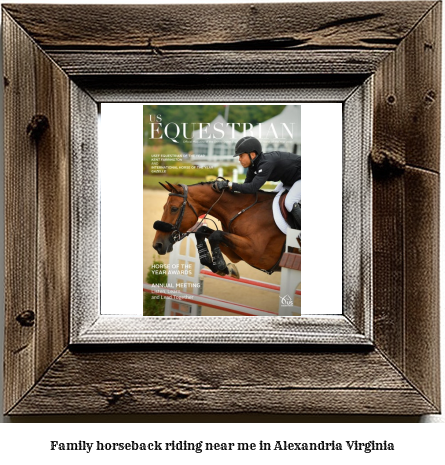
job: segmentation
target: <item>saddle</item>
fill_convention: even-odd
[[[295,221],[293,217],[287,209],[286,210],[285,204],[285,200],[288,194],[288,191],[286,191],[280,196],[279,201],[279,205],[280,211],[284,219],[289,226],[293,229],[297,228],[296,227]]]

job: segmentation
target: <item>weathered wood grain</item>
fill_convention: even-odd
[[[87,5],[4,5],[6,228],[6,279],[5,412],[18,415],[48,413],[327,413],[420,414],[440,411],[438,356],[438,202],[440,88],[440,2],[398,2],[294,4],[217,5],[203,9],[202,5]],[[368,73],[374,74],[373,200],[374,268],[374,351],[328,347],[275,352],[261,344],[250,350],[225,346],[156,350],[151,346],[142,352],[88,346],[84,351],[67,349],[58,357],[67,342],[66,303],[66,169],[67,111],[76,107],[67,96],[67,81],[58,65],[80,86],[70,96],[91,111],[95,104],[83,91],[100,101],[121,99],[187,101],[188,93],[207,87],[210,101],[216,101],[223,89],[232,89],[238,102],[245,101],[246,89],[280,88],[287,96],[293,86],[314,86],[322,82],[340,87],[363,82]],[[37,138],[26,135],[27,125],[38,112],[46,113],[49,127]],[[82,141],[76,151],[87,167],[91,153]],[[76,220],[82,216],[81,206],[75,212]],[[51,237],[60,253],[51,249]]]
[[[346,51],[328,50],[319,51],[293,50],[286,50],[274,51],[260,50],[243,52],[243,60],[239,61],[239,51],[196,51],[190,50],[168,51],[161,54],[157,54],[150,51],[87,51],[79,50],[57,51],[49,51],[49,56],[55,60],[61,68],[73,77],[85,75],[91,76],[116,75],[122,76],[139,74],[156,75],[171,74],[182,75],[186,73],[206,75],[213,74],[271,74],[275,73],[290,74],[363,74],[368,75],[375,72],[380,62],[391,52],[387,50],[357,50],[351,49]]]
[[[440,407],[440,356],[439,345],[432,342],[439,340],[440,325],[439,314],[439,208],[439,175],[425,170],[408,167],[405,174],[405,207],[404,211],[406,228],[405,233],[405,292],[406,298],[405,337],[405,371],[408,379],[436,405]]]
[[[37,234],[37,304],[36,323],[37,327],[36,352],[36,377],[40,377],[56,357],[61,353],[68,343],[69,332],[70,254],[70,214],[69,210],[70,194],[69,170],[70,166],[70,117],[69,78],[38,48],[35,55],[36,79],[36,114],[46,116],[48,127],[35,137],[37,153],[37,201],[38,211]]]
[[[375,170],[373,182],[373,238],[374,254],[373,258],[374,304],[374,339],[378,347],[390,357],[398,367],[404,368],[404,311],[405,307],[404,296],[404,219],[403,215],[404,197],[404,181],[398,174],[403,171],[405,164],[405,108],[404,104],[405,92],[405,69],[406,55],[404,42],[399,48],[384,61],[375,75],[375,87],[372,160],[382,162],[381,170]]]
[[[401,370],[404,366],[404,326],[405,322],[404,267],[404,233],[403,226],[404,186],[403,179],[398,178],[394,179],[374,180],[373,188],[373,300],[374,325],[373,326],[374,342],[383,352],[387,354]]]
[[[205,75],[185,74],[180,76],[174,75],[107,75],[77,75],[72,78],[79,87],[89,94],[94,100],[102,103],[115,102],[148,102],[159,103],[200,101],[208,103],[225,101],[229,99],[240,103],[245,102],[296,102],[308,102],[322,99],[327,102],[341,102],[345,100],[354,88],[362,84],[364,75],[350,74],[346,75],[286,74],[277,73],[258,76],[247,74],[215,74]]]
[[[5,107],[4,130],[5,182],[5,369],[4,409],[9,411],[35,383],[35,355],[36,271],[36,257],[37,253],[36,232],[37,210],[36,185],[37,161],[35,144],[27,134],[27,127],[35,112],[35,70],[33,64],[35,57],[35,47],[28,37],[7,15],[3,15],[4,71],[4,103]],[[16,319],[21,316],[20,322]]]
[[[140,48],[161,52],[168,48],[187,48],[194,46],[200,49],[209,47],[222,49],[235,46],[239,50],[266,48],[276,50],[287,47],[305,48],[347,48],[394,49],[434,4],[434,2],[413,1],[409,2],[368,2],[325,3],[320,14],[320,5],[316,3],[297,3],[184,5],[31,5],[8,4],[3,6],[44,49],[60,47],[66,49],[81,46],[85,48]]]
[[[330,352],[234,352],[171,351],[92,353],[66,353],[61,357],[22,403],[10,413],[18,414],[44,413],[48,414],[67,413],[215,413],[364,413],[407,414],[437,411],[405,381],[403,375],[396,370],[377,352],[336,351],[333,347]]]
[[[92,325],[100,312],[100,243],[98,218],[100,214],[99,170],[98,145],[98,105],[92,98],[71,81],[70,86],[71,103],[70,112],[71,144],[70,149],[70,157],[71,169],[70,173],[71,197],[70,207],[71,211],[71,264],[70,271],[71,277],[70,300],[71,310],[70,343],[76,335]]]
[[[441,4],[439,3],[431,9],[430,14],[421,20],[415,29],[397,49],[383,61],[376,75],[375,143],[373,156],[376,161],[384,159],[397,171],[403,171],[405,163],[438,172],[440,159],[438,134],[440,130],[441,42]]]
[[[371,78],[353,92],[343,104],[343,154],[342,161],[343,171],[342,188],[343,204],[342,215],[343,237],[343,258],[342,265],[343,287],[343,315],[358,329],[360,334],[364,334],[372,340],[372,235],[371,231],[372,205],[372,186],[369,168],[368,155],[372,146],[372,115],[373,79]]]
[[[440,152],[441,80],[442,3],[440,1],[419,24],[407,38],[404,43],[406,56],[406,91],[403,97],[407,112],[405,117],[406,129],[406,164],[439,172],[440,162]]]
[[[158,317],[154,319],[139,317],[116,318],[109,315],[99,315],[99,308],[92,308],[92,304],[98,300],[87,294],[90,289],[95,290],[91,283],[84,284],[90,273],[85,273],[86,267],[77,270],[79,281],[85,285],[78,289],[79,295],[73,298],[73,314],[71,332],[71,343],[76,344],[158,344],[172,343],[177,344],[259,344],[264,343],[266,337],[269,344],[288,344],[292,343],[322,345],[370,346],[371,342],[368,333],[357,331],[357,326],[343,315],[317,318],[303,317],[296,319],[283,318],[275,316],[266,318],[239,317],[216,322],[213,317],[203,317],[191,319],[181,319],[166,317]],[[86,264],[94,271],[94,263],[88,263],[80,253],[78,258],[83,258],[82,264]]]
[[[439,168],[439,111],[440,61],[440,7],[438,3],[391,56],[386,58],[376,74],[373,159],[374,163],[374,302],[374,331],[376,344],[432,402],[439,403],[437,374],[439,370],[438,345],[428,343],[438,337],[437,331],[439,310],[438,297],[439,274],[438,269],[438,226],[439,196],[437,175]]]
[[[318,4],[196,5],[81,5],[37,5],[30,9],[25,5],[5,5],[6,9],[58,63],[69,75],[140,74],[166,74],[259,73],[368,74],[374,72],[383,55],[396,48],[416,24],[418,18],[427,13],[435,2],[411,2],[409,6],[402,3],[389,3],[363,3],[325,4],[321,16]],[[243,59],[240,63],[238,51],[243,51]]]

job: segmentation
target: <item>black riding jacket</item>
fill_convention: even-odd
[[[232,183],[232,191],[238,193],[254,193],[260,189],[266,181],[281,181],[286,186],[291,186],[297,181],[301,179],[301,156],[292,153],[273,151],[275,152],[262,153],[255,158],[248,170],[244,184]]]

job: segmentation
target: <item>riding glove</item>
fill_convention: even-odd
[[[222,192],[223,190],[228,188],[229,187],[229,183],[227,180],[223,180],[221,181],[216,181],[215,184],[216,189],[218,192]]]

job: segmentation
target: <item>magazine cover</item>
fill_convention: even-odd
[[[243,105],[235,104],[207,105],[174,104],[170,105],[143,105],[144,160],[143,165],[143,269],[144,287],[143,314],[147,316],[267,316],[278,315],[299,316],[301,310],[301,104]]]

